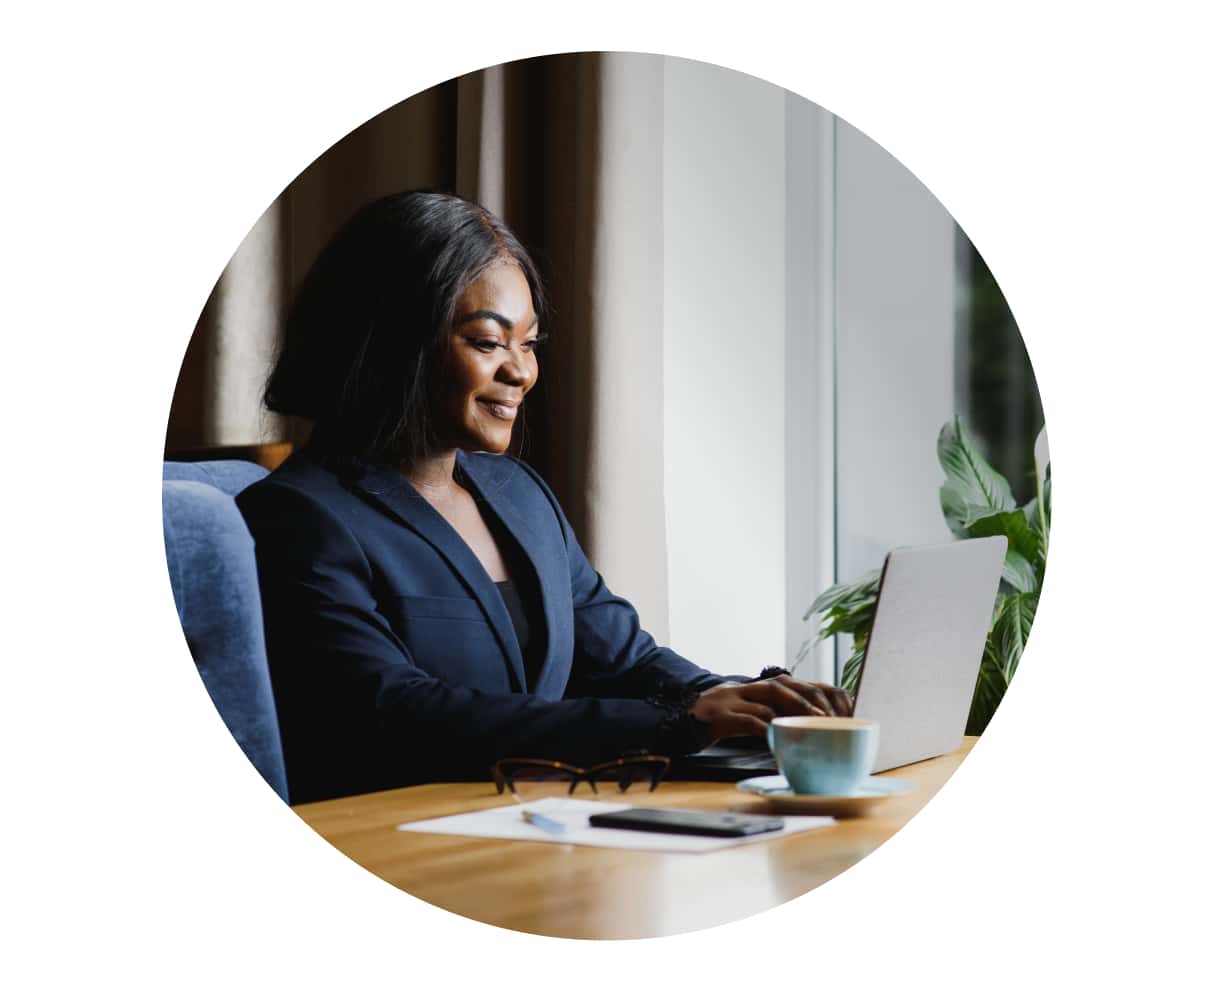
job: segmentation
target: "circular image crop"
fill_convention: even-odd
[[[1034,617],[1048,553],[1051,481],[1041,402],[1013,315],[977,250],[930,191],[873,140],[808,100],[757,79],[701,62],[632,53],[578,53],[499,65],[436,85],[360,125],[304,170],[263,213],[219,277],[183,360],[165,437],[164,520],[170,576],[187,643],[209,695],[256,770],[305,823],[374,875],[441,908],[506,929],[573,938],[638,938],[696,930],[747,916],[796,897],[839,874],[888,839],[938,791],[989,725],[1016,672]]]

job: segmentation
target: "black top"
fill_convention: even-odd
[[[533,690],[538,680],[546,651],[544,619],[538,577],[525,553],[508,530],[484,502],[478,499],[478,507],[497,544],[511,575],[511,580],[494,582],[509,613],[524,662],[527,691]]]
[[[515,581],[508,580],[495,583],[509,612],[524,661],[526,671],[528,688],[533,688],[538,678],[539,666],[542,661],[542,652],[537,650],[531,642],[531,624],[528,619],[528,611],[538,612],[539,602],[533,602],[531,609],[526,608]]]

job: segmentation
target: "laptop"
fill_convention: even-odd
[[[961,744],[998,589],[1007,545],[1005,536],[993,536],[934,546],[893,549],[886,557],[879,586],[873,621],[855,698],[854,717],[879,721],[879,744],[874,773],[952,752]],[[763,737],[727,739],[674,762],[668,776],[672,779],[734,781],[779,772]]]

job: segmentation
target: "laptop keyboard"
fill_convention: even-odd
[[[774,767],[774,758],[769,754],[756,754],[752,756],[732,756],[727,759],[730,766],[746,769],[762,769]]]

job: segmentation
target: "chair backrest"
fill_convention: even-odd
[[[262,467],[238,460],[187,463],[165,462],[162,494],[166,552],[173,595],[191,654],[206,688],[224,722],[254,766],[281,797],[288,801],[285,767],[267,661],[253,541],[233,497],[268,472]]]

